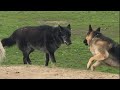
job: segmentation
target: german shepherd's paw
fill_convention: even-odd
[[[87,68],[88,70],[90,67],[90,63],[88,61]]]
[[[91,71],[94,71],[95,67],[93,66],[91,66],[90,70],[91,68]]]

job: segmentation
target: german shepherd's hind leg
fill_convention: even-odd
[[[91,66],[91,70],[94,71],[94,70],[97,66],[101,65],[101,61],[97,61]]]
[[[49,60],[49,55],[50,54],[46,53],[46,59],[45,66],[48,66]]]
[[[87,69],[91,68],[90,67],[90,66],[94,60],[98,61],[105,60],[107,57],[108,59],[109,53],[107,51],[103,51],[105,52],[99,53],[90,58],[87,64]]]

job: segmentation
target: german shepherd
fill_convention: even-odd
[[[8,47],[13,45],[16,44],[17,44],[19,49],[22,51],[23,55],[23,60],[24,64],[31,64],[31,61],[29,57],[29,54],[35,50],[35,49],[44,51],[46,55],[46,59],[45,66],[48,66],[49,61],[49,57],[53,63],[57,63],[56,62],[55,58],[54,53],[60,46],[60,45],[65,43],[66,45],[70,45],[71,43],[71,28],[70,23],[68,26],[64,27],[59,25],[56,27],[51,26],[47,25],[35,26],[28,26],[20,28],[14,31],[12,35],[8,38],[1,39],[3,40],[1,41],[3,46],[8,46]]]
[[[111,39],[105,36],[101,33],[100,32],[100,27],[95,30],[92,29],[91,25],[89,25],[89,29],[87,34],[85,40],[83,41],[85,45],[88,45],[90,50],[93,55],[89,60],[87,64],[87,69],[91,68],[92,71],[98,66],[101,64],[105,63],[106,64],[113,67],[118,67],[119,69],[120,65],[120,44],[118,44]],[[91,65],[93,61],[95,61],[96,59],[96,62],[92,65]]]

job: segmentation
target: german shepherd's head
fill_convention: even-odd
[[[86,36],[85,40],[82,42],[86,45],[90,45],[91,40],[95,37],[99,37],[101,35],[100,31],[100,27],[95,30],[92,29],[91,25],[89,25],[89,29]]]

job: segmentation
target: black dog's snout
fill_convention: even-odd
[[[70,42],[68,43],[66,44],[68,45],[73,44]]]
[[[66,45],[68,45],[72,44],[72,42],[66,42]]]
[[[69,45],[73,43],[71,42],[70,42]]]

